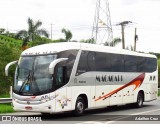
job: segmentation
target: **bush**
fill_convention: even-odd
[[[58,40],[52,40],[44,37],[42,38],[41,38],[37,40],[30,42],[28,42],[28,46],[31,47],[44,44],[52,43],[59,42]]]
[[[22,40],[17,40],[13,38],[0,34],[0,39],[1,43],[5,43],[9,45],[10,47],[14,47],[18,49],[20,49],[22,45]]]
[[[10,84],[11,86],[14,79],[14,76],[15,66],[10,68],[9,72],[9,76],[7,79],[5,76],[5,66],[10,62],[16,60],[18,60],[19,57],[21,52],[19,49],[17,49],[10,47],[10,45],[3,43],[4,44],[0,44],[0,94],[8,94],[10,86]]]

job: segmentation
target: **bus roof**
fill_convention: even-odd
[[[45,44],[33,47],[30,48],[24,51],[23,51],[21,55],[24,56],[31,55],[35,55],[50,54],[59,52],[69,50],[81,50],[79,49],[84,50],[92,51],[103,52],[112,53],[121,54],[132,55],[139,56],[143,56],[156,58],[156,56],[155,55],[147,54],[136,52],[131,51],[129,50],[119,49],[112,47],[100,45],[87,43],[71,42],[62,42],[58,43],[53,43]]]

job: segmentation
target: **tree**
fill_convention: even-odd
[[[62,31],[63,34],[64,32],[65,36],[65,40],[66,42],[70,42],[70,41],[72,38],[72,34],[70,30],[67,30],[63,28]]]
[[[1,28],[0,29],[0,34],[3,35],[13,38],[15,38],[15,33],[12,33],[8,31],[5,30],[7,29]]]
[[[6,78],[4,70],[5,70],[5,66],[10,62],[16,60],[18,60],[19,56],[20,56],[21,50],[18,49],[14,47],[12,47],[7,43],[9,42],[3,42],[5,43],[1,42],[4,40],[0,40],[0,56],[1,54],[0,59],[0,94],[8,94],[9,90],[9,88],[12,84],[13,79],[15,70],[15,66],[11,66],[10,70],[9,71],[9,76],[10,77]]]
[[[41,36],[49,37],[49,35],[47,31],[43,29],[39,29],[42,24],[41,20],[40,22],[39,20],[34,22],[31,18],[28,18],[28,30],[21,30],[16,34],[16,38],[22,39],[23,41],[22,48],[26,47],[28,42],[36,40],[41,39]]]
[[[2,34],[6,31],[5,30],[4,28],[0,28],[0,34]]]
[[[90,38],[85,40],[83,38],[80,42],[86,43],[90,43],[95,44],[95,39],[94,38]]]
[[[110,46],[114,47],[123,41],[119,38],[114,38],[113,41],[109,42],[105,42],[104,45],[106,46]]]

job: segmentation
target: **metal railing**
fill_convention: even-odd
[[[9,95],[10,93],[10,98],[0,98],[0,103],[11,103],[12,101],[12,86],[10,86],[10,90]]]
[[[11,103],[12,102],[12,98],[0,98],[0,103]]]

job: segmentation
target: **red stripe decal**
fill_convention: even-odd
[[[145,73],[144,73],[140,75],[136,78],[130,82],[115,90],[111,92],[100,97],[94,100],[97,101],[101,99],[105,99],[116,93],[121,90],[129,86],[134,85],[135,85],[135,87],[133,91],[139,87],[140,87],[143,82],[145,75]]]

